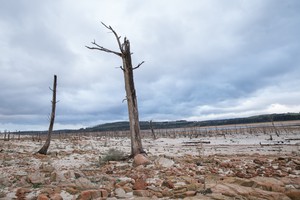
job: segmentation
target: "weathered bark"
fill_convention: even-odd
[[[48,131],[47,138],[44,145],[43,146],[37,153],[46,155],[49,147],[50,145],[51,137],[53,129],[55,117],[56,103],[56,93],[57,81],[57,77],[58,76],[54,75],[54,79],[52,93],[53,91],[52,104],[52,108],[50,122]]]
[[[120,41],[120,38],[111,26],[108,26],[103,23],[102,24],[113,33],[116,38],[119,48],[120,52],[113,51],[98,45],[95,41],[91,43],[95,46],[93,47],[85,46],[88,48],[94,50],[98,50],[103,51],[108,53],[112,53],[121,57],[123,66],[120,67],[124,74],[125,89],[126,93],[126,97],[128,108],[129,122],[130,126],[131,142],[131,156],[134,156],[140,153],[145,153],[143,149],[142,144],[140,132],[139,118],[137,100],[135,87],[134,85],[133,70],[138,68],[139,66],[145,62],[141,62],[138,66],[134,67],[132,65],[131,55],[130,48],[130,44],[129,40],[125,37],[122,45]]]
[[[133,73],[133,69],[131,60],[130,43],[125,37],[123,45],[123,52],[122,56],[123,64],[124,79],[125,83],[126,97],[127,101],[129,118],[131,137],[131,155],[134,156],[140,153],[144,153],[142,146],[142,143],[140,133],[139,117],[136,93],[134,84]]]

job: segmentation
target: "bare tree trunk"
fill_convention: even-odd
[[[54,79],[52,93],[53,91],[52,104],[52,108],[50,122],[48,131],[47,138],[44,145],[43,146],[37,153],[46,155],[49,147],[50,146],[51,136],[53,129],[55,117],[56,103],[56,93],[57,81],[57,77],[58,76],[54,75]]]
[[[134,83],[133,74],[133,70],[136,69],[145,62],[141,62],[138,66],[134,67],[132,65],[131,55],[130,48],[130,43],[125,36],[123,44],[120,43],[120,38],[111,26],[108,26],[103,23],[102,24],[113,33],[116,38],[119,48],[120,52],[113,51],[98,45],[95,41],[91,43],[95,46],[93,47],[85,46],[88,48],[94,50],[98,50],[103,51],[108,53],[112,53],[121,57],[122,59],[123,66],[120,67],[124,74],[125,87],[126,93],[126,97],[128,108],[129,122],[130,126],[131,142],[131,156],[134,156],[140,153],[145,153],[143,149],[142,144],[140,132],[139,118],[137,101],[135,88]]]
[[[149,124],[153,138],[155,141],[157,138],[153,128],[152,121],[151,119],[149,122]]]
[[[133,156],[140,153],[144,153],[142,146],[140,131],[139,118],[137,100],[133,76],[133,69],[131,60],[130,43],[125,37],[123,45],[123,50],[124,50],[122,58],[123,62],[123,67],[125,86],[128,109],[130,127],[131,137],[131,155]]]

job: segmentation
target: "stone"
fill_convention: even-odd
[[[147,189],[152,191],[155,192],[161,192],[162,191],[161,188],[152,186],[147,186]]]
[[[30,189],[24,188],[18,188],[15,195],[16,196],[18,200],[23,200],[24,199],[25,200],[26,198],[26,194],[31,192]]]
[[[122,187],[126,193],[132,192],[134,190],[130,187],[128,186],[124,186]]]
[[[300,200],[300,190],[294,189],[292,190],[290,190],[285,193],[290,199],[295,200]]]
[[[53,200],[63,200],[62,196],[60,194],[56,193],[52,195],[51,194],[50,199]]]
[[[49,200],[48,196],[45,194],[39,194],[37,198],[37,200]]]
[[[160,192],[153,192],[153,196],[150,198],[153,199],[156,197],[159,198],[163,198],[163,194]]]
[[[1,186],[5,186],[8,187],[12,185],[11,179],[10,181],[9,178],[5,176],[1,177],[0,178],[0,184]]]
[[[29,174],[27,177],[28,182],[34,184],[43,184],[44,182],[44,176],[42,174],[38,173],[31,173],[33,174]]]
[[[234,184],[225,183],[223,184],[218,184],[213,187],[212,188],[213,193],[220,193],[223,195],[230,197],[238,197],[241,199],[258,199],[277,200],[289,200],[290,198],[284,194],[283,193],[267,191],[258,188],[246,187]]]
[[[167,158],[161,157],[157,159],[156,159],[155,163],[160,166],[167,168],[173,167],[172,166],[176,163],[172,160]]]
[[[180,188],[175,188],[173,192],[175,194],[183,193],[187,191],[187,188],[183,187],[178,187]]]
[[[81,200],[87,200],[96,199],[102,197],[102,195],[101,191],[97,190],[84,190],[86,191],[82,191],[79,196],[78,199]]]
[[[151,193],[147,190],[134,190],[133,193],[133,195],[141,197],[150,197]]]
[[[186,193],[185,191],[185,196],[188,197],[195,196],[196,195],[196,191],[187,191]]]
[[[0,191],[0,198],[2,198],[6,197],[6,194],[2,191]]]
[[[164,182],[163,180],[162,186],[164,186],[171,189],[174,188],[174,185],[172,181],[170,180],[165,180]]]
[[[52,182],[56,182],[57,180],[57,178],[58,176],[56,172],[52,172],[50,175],[50,181]]]
[[[81,177],[75,180],[75,183],[78,188],[85,189],[93,189],[97,188],[97,185],[93,183],[89,180],[83,177]]]
[[[122,187],[128,183],[127,181],[121,181],[117,183],[116,182],[116,187]]]
[[[49,195],[54,194],[54,189],[52,188],[44,187],[46,188],[42,188],[40,191],[40,193]]]
[[[69,170],[62,175],[67,179],[75,179],[75,174],[73,170]],[[80,177],[79,175],[78,179]]]
[[[204,189],[204,185],[199,183],[192,183],[194,184],[189,184],[185,186],[187,189],[187,190],[192,191],[198,191]]]
[[[134,166],[147,165],[151,163],[149,159],[143,155],[141,154],[137,154],[134,158],[133,164]]]
[[[23,171],[17,171],[15,175],[16,176],[20,177],[25,176],[29,175],[28,174],[27,172]]]
[[[114,192],[115,192],[116,196],[120,198],[126,198],[126,194],[123,188],[116,188]]]
[[[174,193],[174,198],[178,198],[182,199],[186,197],[185,193],[176,193],[175,195]]]
[[[68,187],[64,190],[70,194],[74,195],[78,193],[79,191],[76,189],[72,187]]]
[[[133,186],[133,190],[144,190],[147,186],[148,185],[145,180],[146,179],[140,178],[138,180],[137,178]]]
[[[253,161],[254,163],[259,165],[263,165],[268,162],[267,161],[267,160],[262,158],[255,158]]]
[[[51,173],[56,169],[51,165],[49,164],[43,164],[39,167],[42,172]]]
[[[165,190],[161,190],[163,191],[161,192],[164,197],[171,197],[173,195],[171,191],[166,189]]]
[[[283,182],[274,178],[268,177],[255,177],[250,180],[254,181],[255,188],[260,188],[267,191],[280,192],[282,192],[281,193],[285,191],[285,188]]]

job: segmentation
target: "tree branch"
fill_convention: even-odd
[[[143,61],[140,63],[135,67],[132,69],[134,70],[140,67],[145,61]]]
[[[121,65],[120,67],[116,67],[114,68],[119,68],[124,71],[125,70]]]
[[[121,57],[122,57],[122,53],[121,53],[114,51],[111,50],[99,45],[94,41],[90,43],[92,43],[92,44],[96,46],[97,47],[93,47],[87,46],[85,47],[92,50],[98,50],[103,51],[108,53],[112,53],[117,55]]]
[[[118,36],[118,35],[111,26],[107,26],[105,23],[101,22],[103,26],[112,31],[112,32],[116,38],[116,39],[118,43],[119,48],[122,54],[124,53],[122,47],[120,40],[121,36]]]

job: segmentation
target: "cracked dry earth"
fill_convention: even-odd
[[[300,160],[298,143],[262,146],[257,143],[246,144],[242,138],[232,137],[220,142],[221,138],[204,138],[210,140],[210,144],[199,143],[200,140],[181,138],[172,139],[168,138],[160,138],[156,140],[147,139],[143,140],[145,150],[149,152],[147,157],[140,155],[131,160],[119,161],[101,162],[101,158],[111,147],[126,152],[130,152],[130,140],[126,138],[109,138],[88,136],[79,138],[73,137],[62,139],[52,139],[48,155],[32,154],[40,148],[43,143],[34,141],[29,137],[24,137],[19,140],[5,141],[0,141],[0,199],[56,200],[67,199],[73,200],[104,199],[214,199],[220,200],[227,199],[246,199],[261,200],[265,199],[292,200],[300,199]],[[251,135],[247,135],[247,140],[251,141]],[[234,144],[226,144],[230,140]],[[265,141],[264,137],[259,141]]]

